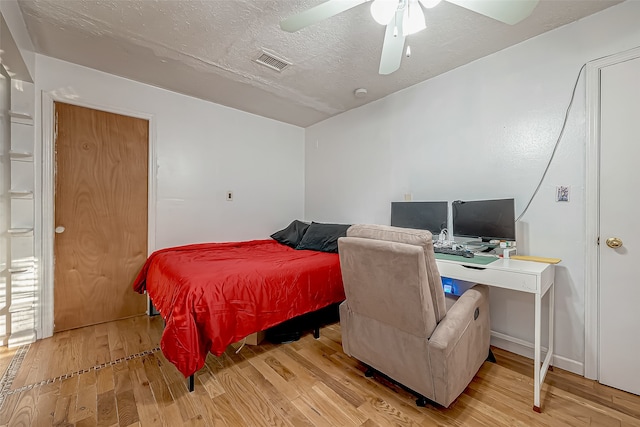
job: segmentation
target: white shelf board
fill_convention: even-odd
[[[33,153],[28,152],[10,151],[9,153],[11,160],[24,161],[33,161]]]
[[[36,333],[34,328],[25,330],[13,333],[9,336],[7,344],[8,348],[14,348],[23,345],[32,343],[36,341]]]
[[[24,257],[19,260],[12,260],[11,265],[11,266],[16,267],[31,267],[35,264],[36,258],[35,256],[30,256],[28,257]]]
[[[33,118],[30,114],[13,111],[9,111],[9,113],[12,122],[30,125],[33,125]]]
[[[10,190],[9,193],[10,197],[12,198],[29,199],[33,198],[33,191],[29,190]]]
[[[8,230],[8,233],[13,236],[20,237],[25,237],[32,236],[33,234],[33,229],[31,228],[13,228]]]
[[[9,312],[12,313],[22,312],[30,310],[33,310],[34,306],[34,302],[21,302],[23,303],[13,304],[9,307]]]

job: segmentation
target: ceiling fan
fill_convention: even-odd
[[[309,26],[367,2],[371,1],[371,13],[376,22],[386,27],[380,63],[379,73],[384,75],[391,74],[399,68],[403,55],[405,40],[408,35],[414,34],[426,28],[423,7],[428,9],[437,5],[441,0],[330,0],[281,21],[280,26],[284,31],[295,32]],[[540,0],[445,0],[449,2],[507,24],[514,25],[530,15]],[[410,56],[410,47],[407,46],[406,56]]]

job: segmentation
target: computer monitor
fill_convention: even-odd
[[[452,202],[452,220],[453,236],[480,238],[483,242],[488,242],[491,240],[515,240],[516,236],[515,227],[515,204],[514,199],[497,199],[495,200],[457,201]]]
[[[439,234],[441,230],[447,227],[448,215],[448,204],[446,201],[442,202],[438,201],[409,201],[405,202],[391,202],[391,225],[399,227],[408,228],[429,230],[432,234]]]

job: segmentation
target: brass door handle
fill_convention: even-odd
[[[623,246],[623,241],[616,237],[611,237],[606,240],[607,247],[608,246],[611,248],[618,248]]]

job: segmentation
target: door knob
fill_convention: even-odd
[[[618,248],[623,246],[623,241],[616,237],[611,237],[606,240],[607,247],[608,246],[611,248]]]
[[[65,231],[65,227],[63,226],[58,226],[55,228],[55,232],[56,234],[60,234],[64,232]]]

